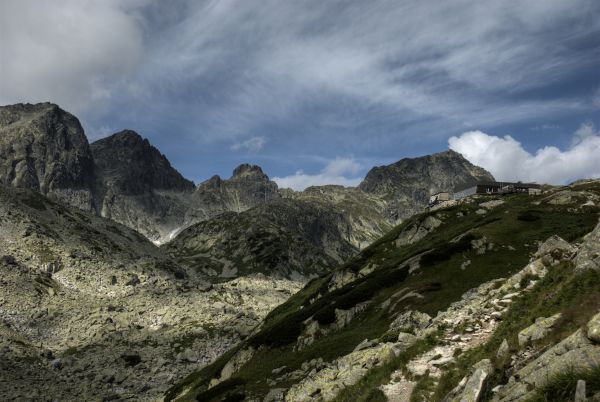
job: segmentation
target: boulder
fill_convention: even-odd
[[[577,251],[577,248],[568,242],[556,235],[553,235],[540,245],[537,251],[534,255],[534,258],[543,258],[542,262],[553,266],[562,260],[569,259],[574,256]]]
[[[587,401],[586,394],[586,382],[583,380],[578,380],[577,382],[575,396],[574,402],[585,402]]]
[[[587,336],[589,340],[596,344],[600,344],[600,313],[598,313],[588,322],[587,327]]]
[[[431,321],[431,317],[428,314],[417,311],[410,310],[402,313],[390,324],[390,330],[399,330],[405,332],[409,331],[414,332],[423,329],[427,327]]]
[[[509,345],[506,339],[504,339],[499,348],[496,355],[498,361],[503,362],[503,363],[507,361],[510,355],[510,350]]]
[[[486,382],[489,376],[494,371],[490,359],[484,359],[477,363],[473,366],[472,373],[468,378],[461,389],[457,387],[452,391],[456,396],[448,398],[451,402],[479,402],[481,400]]]
[[[539,341],[545,337],[549,332],[553,326],[556,321],[560,318],[560,313],[549,317],[541,317],[536,319],[535,323],[523,330],[519,332],[518,337],[519,346],[523,347],[533,342]]]
[[[600,271],[600,224],[598,224],[594,230],[585,237],[585,239],[575,260],[575,272],[580,273],[590,270]]]

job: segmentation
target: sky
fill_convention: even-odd
[[[293,0],[176,0],[167,2],[156,0],[0,0],[0,104],[52,101],[79,118],[91,142],[126,128],[147,137],[184,176],[198,183],[216,174],[229,178],[234,167],[245,162],[257,164],[281,186],[299,189],[316,184],[357,185],[371,167],[452,148],[503,180],[522,180],[560,184],[584,177],[600,177],[600,0],[463,1],[411,0]]]

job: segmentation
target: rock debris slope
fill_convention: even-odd
[[[150,401],[160,400],[171,383],[187,375],[195,366],[209,363],[250,334],[268,312],[298,290],[299,285],[289,281],[254,276],[236,279],[223,284],[211,285],[193,272],[186,271],[140,234],[124,226],[75,208],[67,207],[30,190],[0,187],[0,394],[3,400],[60,401],[119,399]]]

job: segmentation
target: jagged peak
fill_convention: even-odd
[[[233,170],[232,178],[241,178],[249,176],[259,176],[268,179],[267,175],[263,172],[260,166],[246,163],[241,164]]]

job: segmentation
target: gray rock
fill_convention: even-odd
[[[519,332],[518,337],[518,342],[520,347],[523,347],[533,342],[539,341],[545,337],[549,332],[553,326],[556,321],[560,318],[560,313],[559,313],[550,317],[543,317],[537,318],[534,324],[523,330]]]
[[[580,250],[575,259],[575,272],[581,273],[590,270],[600,271],[600,222],[591,233],[586,236]]]
[[[589,340],[597,344],[600,344],[600,313],[598,314],[597,314],[588,322],[587,327],[587,336]]]
[[[498,350],[496,355],[497,359],[501,362],[506,362],[510,356],[510,352],[509,345],[506,339],[504,339],[501,344]]]
[[[583,380],[578,380],[577,382],[575,396],[574,402],[585,402],[587,401],[586,392],[586,382]]]

